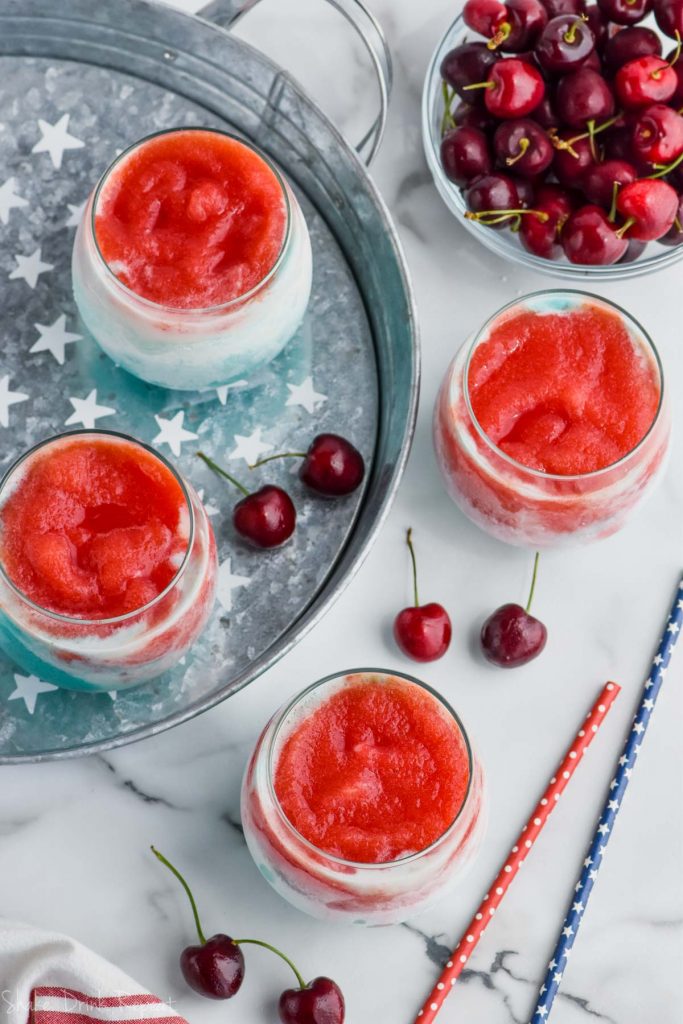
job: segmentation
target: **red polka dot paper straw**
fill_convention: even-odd
[[[430,995],[416,1017],[415,1024],[431,1024],[464,967],[531,848],[548,820],[573,774],[582,756],[590,745],[612,704],[620,692],[620,687],[615,683],[609,682],[604,687],[575,738],[556,774],[552,777],[546,790],[513,846],[500,871],[467,928]]]

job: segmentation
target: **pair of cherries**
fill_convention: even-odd
[[[196,453],[212,471],[230,481],[244,496],[233,508],[233,524],[237,533],[252,545],[264,549],[276,548],[286,542],[292,535],[296,526],[296,509],[287,491],[273,484],[267,484],[252,492],[204,453]],[[299,472],[299,478],[313,492],[321,496],[332,498],[348,495],[359,487],[365,475],[365,467],[362,455],[348,440],[336,434],[326,433],[315,436],[306,452],[288,452],[270,456],[254,464],[250,469],[254,469],[274,460],[282,458],[299,458],[303,459]]]
[[[245,962],[241,947],[245,945],[257,945],[277,955],[290,967],[296,977],[297,987],[285,990],[280,997],[278,1005],[279,1017],[282,1024],[343,1024],[345,1017],[345,1005],[342,992],[333,980],[320,976],[307,984],[291,960],[275,947],[261,940],[249,939],[234,939],[223,933],[218,933],[207,939],[203,932],[196,904],[191,889],[182,875],[153,845],[151,850],[160,862],[170,870],[184,888],[192,908],[199,944],[186,947],[180,954],[180,968],[186,983],[200,995],[217,1000],[229,999],[236,995],[244,982]]]
[[[531,587],[526,607],[513,603],[504,604],[491,614],[483,624],[480,636],[481,649],[487,660],[500,667],[518,667],[531,661],[541,653],[547,641],[547,629],[542,622],[530,614],[537,576],[540,555],[536,552]],[[429,662],[441,658],[449,648],[452,635],[452,625],[447,610],[439,603],[419,604],[416,560],[412,539],[412,530],[408,529],[406,538],[412,565],[414,604],[400,611],[394,621],[393,633],[397,644],[404,654],[419,662]]]

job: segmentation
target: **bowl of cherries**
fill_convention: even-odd
[[[428,164],[442,198],[462,224],[491,250],[524,266],[565,277],[618,279],[655,271],[683,257],[683,0],[466,0],[462,14],[453,22],[431,59],[423,94],[423,138]]]

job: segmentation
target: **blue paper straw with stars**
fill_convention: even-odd
[[[575,895],[566,917],[544,980],[530,1024],[545,1024],[556,996],[605,852],[620,807],[672,655],[683,625],[683,577],[679,585],[650,673],[644,685],[640,704],[627,739],[592,841],[575,888]]]

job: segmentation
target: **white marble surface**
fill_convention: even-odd
[[[420,146],[418,98],[429,53],[454,12],[448,0],[370,0],[386,30],[395,56],[396,84],[388,134],[373,172],[395,218],[414,280],[423,336],[424,376],[420,419],[408,470],[390,519],[360,573],[324,621],[288,658],[232,700],[178,730],[102,758],[1,770],[0,778],[0,912],[72,935],[111,959],[176,1006],[194,1024],[263,1024],[276,1020],[275,999],[290,977],[267,953],[251,952],[244,990],[232,1004],[207,1003],[185,990],[176,965],[180,947],[192,937],[191,918],[181,892],[147,851],[152,840],[183,868],[196,888],[206,930],[256,935],[282,945],[308,976],[327,972],[347,993],[349,1024],[410,1024],[450,943],[458,937],[587,707],[606,677],[617,679],[625,690],[559,809],[473,957],[460,986],[441,1012],[441,1021],[526,1022],[547,961],[668,603],[682,555],[683,461],[679,437],[665,482],[640,516],[620,535],[589,549],[543,556],[535,610],[549,625],[549,642],[544,656],[526,668],[505,674],[486,667],[474,653],[473,638],[483,616],[499,603],[524,597],[531,558],[486,538],[460,516],[442,492],[431,451],[429,421],[438,381],[456,345],[490,312],[517,294],[547,285],[550,279],[511,269],[478,246],[449,218],[428,177]],[[449,656],[423,673],[459,709],[479,748],[490,781],[491,821],[482,856],[467,880],[436,910],[405,926],[367,932],[317,924],[285,906],[258,875],[244,846],[238,823],[238,791],[242,766],[264,720],[286,697],[316,677],[355,662],[411,668],[390,644],[389,628],[394,612],[409,599],[409,577],[402,532],[409,523],[415,527],[424,597],[442,600],[452,612],[456,635]],[[581,1024],[591,1019],[622,1024],[680,1024],[683,1013],[683,952],[681,691],[683,654],[670,673],[553,1015],[557,1024]],[[266,2],[243,22],[239,32],[292,69],[349,132],[360,131],[374,95],[361,56],[341,23],[316,0]],[[600,291],[629,307],[657,340],[674,393],[683,380],[681,268]],[[683,400],[673,394],[680,422]]]

